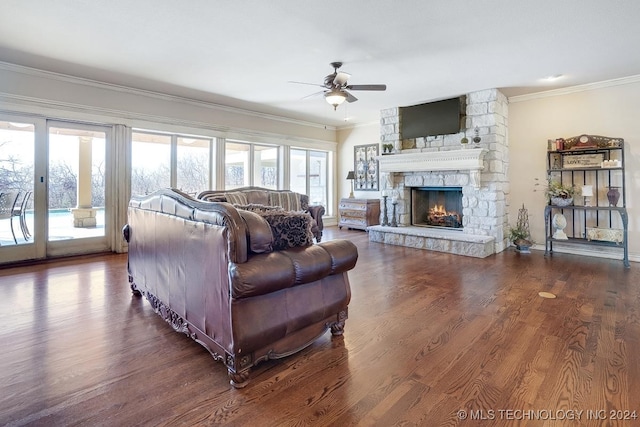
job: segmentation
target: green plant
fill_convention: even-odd
[[[555,197],[566,199],[571,198],[575,195],[579,195],[579,190],[575,187],[571,185],[563,185],[562,183],[552,180],[550,177],[544,187],[544,192],[547,198],[557,198]],[[538,183],[535,184],[538,185]]]
[[[518,227],[512,227],[509,229],[509,233],[508,238],[509,240],[515,243],[520,240],[530,240],[530,235],[529,231],[521,227],[516,226]]]

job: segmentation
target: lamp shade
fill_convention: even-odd
[[[355,179],[355,175],[354,171],[349,171],[347,176],[346,179],[349,180],[353,180]]]
[[[345,100],[347,95],[343,92],[339,90],[334,89],[330,91],[325,93],[325,98],[328,103],[333,106],[334,106],[334,110],[336,109],[338,105],[342,104]]]
[[[581,189],[581,193],[583,197],[592,197],[593,195],[593,186],[591,185],[583,185]]]

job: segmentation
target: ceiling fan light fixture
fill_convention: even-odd
[[[328,103],[334,107],[335,111],[339,105],[343,103],[346,99],[346,95],[344,92],[337,90],[334,89],[324,94],[327,102]]]

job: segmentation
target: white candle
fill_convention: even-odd
[[[392,196],[392,202],[393,204],[397,203],[397,196],[393,195],[395,196]]]

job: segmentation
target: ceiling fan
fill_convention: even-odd
[[[348,84],[348,80],[352,75],[339,70],[343,62],[332,62],[330,65],[334,68],[334,72],[326,76],[323,84],[317,84],[291,81],[291,83],[314,85],[324,87],[323,91],[315,93],[304,98],[324,93],[325,100],[336,109],[338,105],[342,104],[345,100],[350,103],[357,101],[357,98],[351,94],[348,90],[358,91],[356,90],[381,91],[386,90],[386,84],[377,84],[355,85]]]

